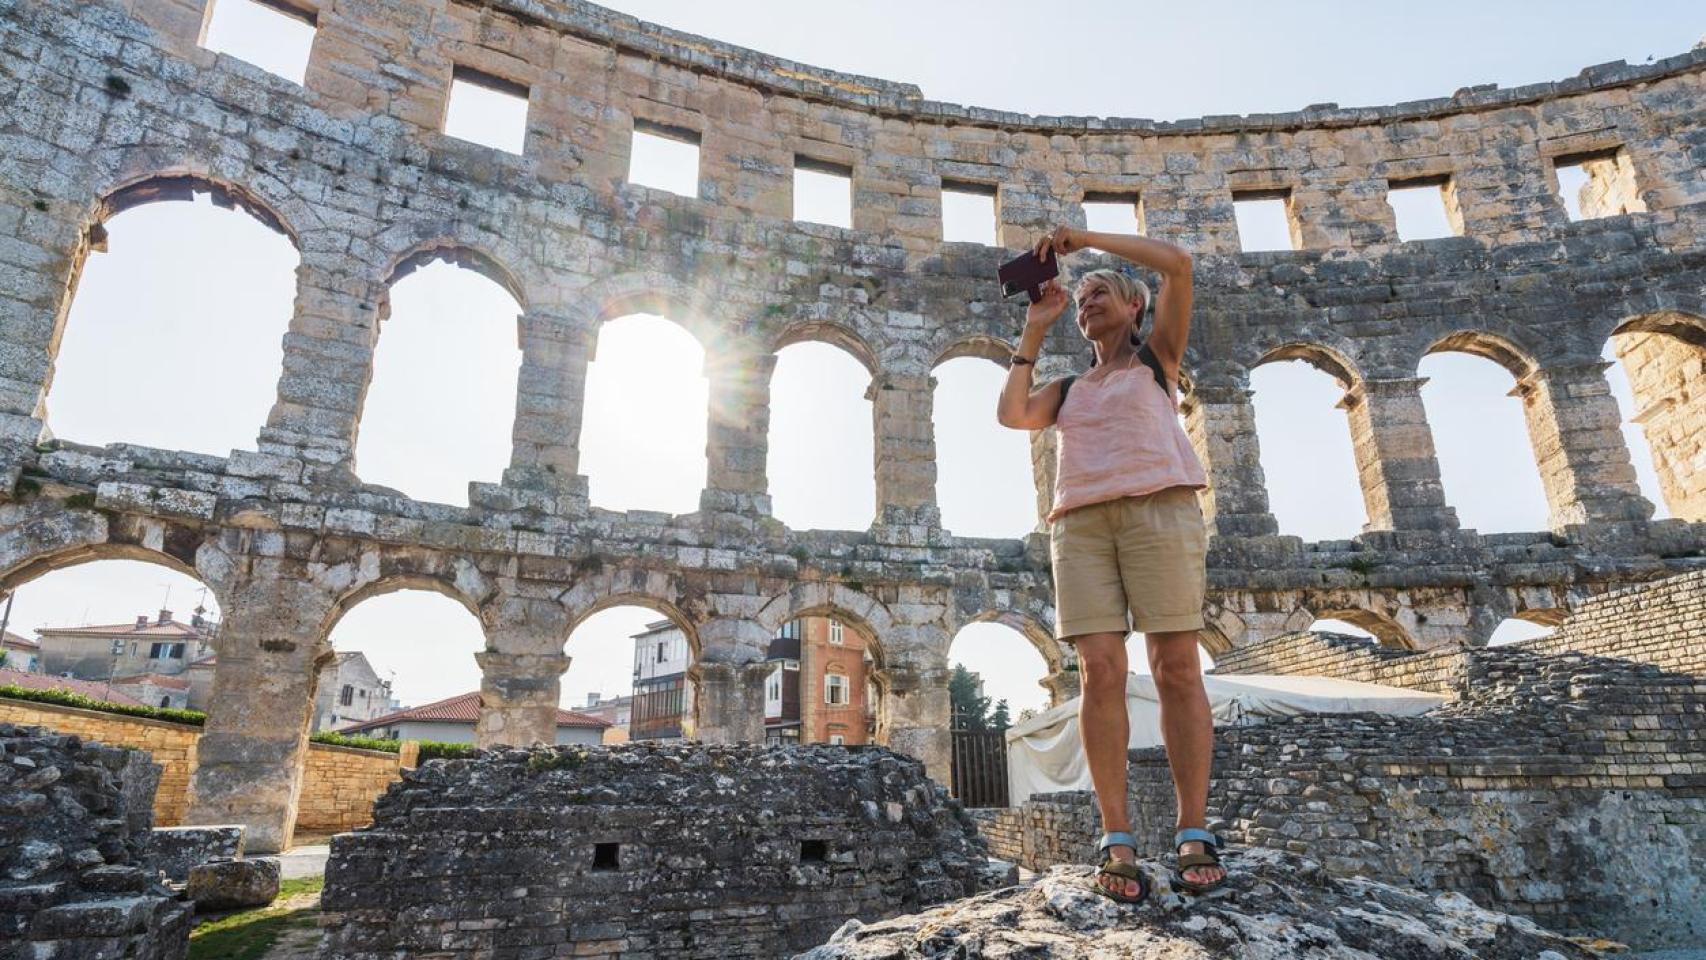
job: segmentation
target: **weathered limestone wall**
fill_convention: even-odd
[[[336,618],[366,596],[403,586],[439,590],[477,612],[486,628],[479,737],[487,745],[548,740],[571,628],[612,603],[647,604],[680,625],[694,649],[694,730],[712,741],[757,738],[762,690],[754,666],[777,627],[796,615],[831,612],[868,637],[885,693],[878,739],[946,774],[946,649],[961,626],[990,618],[1022,626],[1055,677],[1068,677],[1072,654],[1048,638],[1053,596],[1043,541],[958,538],[939,523],[930,374],[947,357],[1005,355],[1023,306],[994,300],[993,267],[1049,223],[1080,223],[1087,191],[1141,198],[1146,231],[1194,254],[1197,304],[1185,407],[1213,482],[1208,643],[1217,654],[1305,627],[1318,616],[1364,617],[1390,645],[1426,649],[1482,642],[1500,620],[1685,568],[1706,549],[1706,524],[1647,521],[1598,358],[1610,333],[1667,318],[1665,336],[1688,338],[1706,322],[1706,184],[1697,175],[1706,50],[1642,65],[1604,64],[1562,81],[1388,106],[1176,121],[1025,116],[927,101],[915,87],[794,64],[565,0],[301,1],[317,28],[304,85],[199,47],[206,4],[197,0],[10,0],[0,24],[0,408],[0,587],[102,556],[154,560],[202,578],[227,616],[188,819],[246,824],[255,853],[287,846],[301,796],[315,668]],[[201,190],[280,228],[302,254],[274,404],[252,447],[216,457],[53,437],[51,383],[76,278],[114,213]],[[414,501],[363,483],[353,451],[391,282],[436,256],[487,274],[517,298],[522,358],[509,468],[471,483],[469,508]],[[587,366],[603,321],[641,310],[670,316],[701,340],[712,391],[702,509],[684,516],[593,509],[577,457]],[[865,531],[793,531],[771,516],[767,483],[768,378],[776,351],[802,339],[836,343],[871,369],[877,510]],[[1442,495],[1416,395],[1418,363],[1434,350],[1466,350],[1498,361],[1520,381],[1553,518],[1549,530],[1489,537],[1460,529]],[[1310,544],[1274,533],[1251,418],[1249,371],[1285,357],[1307,359],[1341,379],[1372,523],[1354,540]],[[439,127],[456,69],[480,70],[528,89],[528,143],[519,157],[446,136]],[[700,137],[699,196],[681,197],[625,182],[635,122],[684,128]],[[1630,213],[1568,223],[1550,163],[1589,154],[1626,158]],[[791,171],[815,159],[852,170],[852,230],[791,222]],[[1400,244],[1385,191],[1415,178],[1442,178],[1461,237]],[[1301,250],[1239,254],[1232,199],[1247,191],[1284,191]],[[1000,248],[940,241],[941,186],[958,180],[995,190]],[[1087,361],[1084,345],[1063,330],[1040,367],[1054,375]]]
[[[9,958],[123,958],[127,960],[182,960],[187,954],[192,908],[156,881],[147,857],[150,838],[152,792],[160,770],[139,751],[107,746],[66,735],[0,721],[0,955]]]
[[[1327,633],[1304,632],[1285,635],[1237,649],[1215,659],[1214,674],[1280,674],[1317,676],[1410,688],[1455,697],[1462,692],[1467,679],[1468,655],[1459,649],[1418,652],[1388,648],[1366,638]]]
[[[192,726],[46,704],[0,698],[0,722],[36,726],[106,744],[143,750],[162,770],[154,797],[154,822],[162,827],[185,824],[202,728]],[[311,742],[306,754],[295,827],[316,832],[332,832],[351,829],[370,823],[373,803],[402,772],[398,755]]]
[[[1698,719],[1706,712],[1706,680],[1624,661],[1496,649],[1468,651],[1464,697],[1424,717],[1308,716],[1219,731],[1209,809],[1228,840],[1307,854],[1340,876],[1359,875],[1427,890],[1461,892],[1485,906],[1527,916],[1556,929],[1593,932],[1644,946],[1695,944],[1706,931],[1706,732]],[[1059,793],[1035,798],[1007,816],[1021,843],[992,851],[1036,870],[1054,863],[1090,863],[1099,829],[1091,794]],[[1131,808],[1139,837],[1150,849],[1165,850],[1173,830],[1173,790],[1163,749],[1132,751]]]
[[[327,960],[372,960],[403,955],[506,960],[537,956],[726,958],[780,958],[815,945],[853,916],[873,920],[978,892],[1007,878],[990,872],[974,823],[917,762],[880,748],[720,746],[636,743],[612,747],[564,747],[493,751],[469,760],[429,762],[406,776],[378,802],[374,826],[334,837],[324,897]]]
[[[104,713],[49,704],[0,698],[0,721],[25,726],[37,726],[62,734],[73,735],[112,746],[134,748],[145,752],[160,768],[158,786],[153,795],[153,822],[161,827],[182,825],[188,807],[187,794],[193,774],[200,729],[193,726]]]
[[[1578,653],[1650,664],[1668,670],[1706,678],[1706,569],[1646,585],[1620,589],[1583,602],[1555,632],[1514,646],[1538,654]]]
[[[1627,332],[1612,338],[1619,360],[1627,373],[1636,408],[1628,413],[1631,420],[1641,424],[1652,453],[1663,497],[1673,517],[1694,521],[1706,519],[1706,386],[1706,348],[1667,332]],[[1686,320],[1666,321],[1673,328],[1688,329]]]

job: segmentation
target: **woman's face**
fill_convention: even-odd
[[[1091,341],[1101,340],[1122,330],[1129,331],[1136,321],[1139,301],[1124,301],[1115,290],[1102,280],[1092,279],[1080,285],[1075,294],[1077,325],[1082,335]]]

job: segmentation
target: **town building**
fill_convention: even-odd
[[[25,672],[38,672],[40,663],[40,643],[36,640],[20,636],[5,630],[0,636],[0,651],[5,654],[0,666]]]
[[[30,690],[48,691],[57,690],[80,695],[109,703],[115,703],[130,706],[147,706],[120,687],[103,682],[88,681],[34,672],[25,672],[0,666],[0,687],[15,686]]]
[[[605,721],[612,725],[604,732],[604,742],[608,744],[626,742],[629,738],[629,728],[631,720],[633,697],[629,695],[610,698],[603,698],[600,692],[589,692],[586,705],[574,711],[582,715]]]
[[[331,730],[335,731],[391,714],[399,708],[392,698],[392,686],[390,681],[379,677],[364,653],[357,651],[337,652],[332,659],[320,668],[316,687],[314,716],[310,731]]]
[[[692,712],[691,690],[687,682],[687,672],[692,655],[685,633],[670,620],[649,623],[645,630],[633,636],[635,647],[634,681],[629,732],[630,739],[675,739],[684,736],[684,721]]]
[[[45,627],[38,630],[41,672],[60,676],[102,681],[147,674],[174,676],[185,672],[190,663],[213,652],[212,643],[216,624],[203,618],[199,607],[189,623],[174,620],[172,610],[162,608],[155,617],[140,614],[134,622],[73,627]]]
[[[386,739],[431,741],[472,744],[475,740],[475,729],[482,703],[478,691],[463,694],[420,706],[406,709],[344,728],[339,733]],[[604,732],[611,726],[608,722],[573,711],[558,709],[555,742],[560,745],[574,744],[597,745],[603,742]]]
[[[111,686],[116,691],[122,691],[129,696],[149,706],[164,708],[181,709],[188,707],[188,697],[191,687],[191,682],[187,675],[172,676],[155,673],[148,673],[119,678],[112,681]]]
[[[768,743],[819,743],[855,745],[873,742],[881,693],[874,679],[874,660],[863,636],[833,617],[805,617],[785,624],[771,644],[766,660],[772,665],[765,683],[765,738]]]

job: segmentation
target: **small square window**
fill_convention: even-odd
[[[816,839],[818,840],[802,840],[800,844],[800,862],[805,863],[811,862],[820,863],[827,861],[828,849],[828,844],[826,840]]]
[[[596,871],[614,871],[620,868],[619,857],[620,843],[597,843],[594,847],[594,856],[592,869]]]
[[[1458,235],[1447,205],[1448,181],[1442,178],[1416,181],[1390,181],[1387,198],[1395,216],[1398,236],[1401,242],[1441,238]]]
[[[948,242],[966,242],[997,246],[997,227],[995,206],[996,189],[993,185],[944,181],[941,196],[943,241]]]
[[[848,229],[852,227],[852,190],[851,169],[805,157],[796,157],[794,175],[793,220],[817,223]]]
[[[1082,206],[1088,231],[1126,235],[1140,235],[1144,234],[1143,213],[1139,198],[1136,194],[1123,194],[1108,192],[1086,192]]]
[[[845,641],[844,627],[841,622],[832,618],[828,623],[828,642],[835,645],[843,645]]]
[[[256,0],[213,0],[206,24],[202,45],[207,49],[230,55],[299,85],[303,84],[315,34],[315,16],[310,12],[298,10],[279,0],[260,2]]]
[[[1559,157],[1553,161],[1560,196],[1570,222],[1645,211],[1646,207],[1636,188],[1633,166],[1625,150],[1617,148],[1593,153]]]
[[[1289,190],[1233,193],[1234,209],[1241,250],[1248,252],[1296,249],[1295,233],[1289,208]]]
[[[699,196],[699,135],[692,131],[636,119],[633,133],[630,157],[629,182],[691,197]]]
[[[454,69],[444,121],[444,134],[515,154],[524,153],[529,90],[526,86],[460,66]]]

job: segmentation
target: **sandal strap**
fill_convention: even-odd
[[[1200,842],[1204,844],[1206,849],[1219,850],[1224,844],[1222,840],[1217,834],[1202,828],[1190,827],[1178,830],[1174,837],[1174,845],[1176,849],[1186,843],[1193,842]]]
[[[1220,864],[1218,857],[1210,853],[1202,854],[1185,854],[1178,857],[1178,868],[1180,872],[1196,867],[1216,866]]]
[[[1143,877],[1136,863],[1114,859],[1110,859],[1098,869],[1102,873],[1109,874],[1127,879],[1142,881]]]
[[[1103,833],[1098,843],[1098,852],[1104,852],[1113,846],[1127,846],[1135,852],[1139,849],[1138,841],[1133,833],[1121,831]]]

